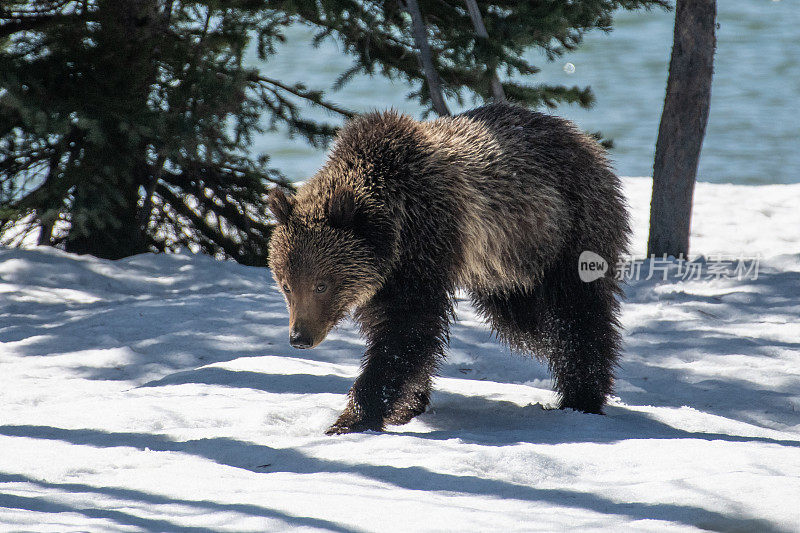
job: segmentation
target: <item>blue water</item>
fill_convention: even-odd
[[[710,117],[697,179],[719,183],[755,184],[800,182],[800,0],[718,0],[718,40]],[[598,32],[588,35],[581,49],[550,63],[533,50],[527,58],[543,70],[529,81],[593,87],[598,103],[590,110],[561,106],[554,113],[570,118],[587,131],[601,131],[616,142],[611,156],[620,175],[638,176],[651,175],[654,149],[663,102],[672,37],[673,12],[618,12],[612,34]],[[359,77],[337,93],[330,90],[337,76],[352,64],[332,40],[315,49],[310,44],[311,32],[298,26],[287,33],[287,42],[277,55],[262,63],[251,57],[267,75],[289,82],[303,81],[311,88],[327,89],[329,99],[356,111],[394,107],[419,118],[423,110],[415,103],[405,99],[409,86],[377,77]],[[300,139],[289,139],[280,131],[259,135],[252,149],[272,155],[272,165],[294,180],[307,178],[323,163],[325,150],[311,147]],[[311,116],[339,121],[324,112],[314,111]],[[452,111],[465,110],[450,101]]]

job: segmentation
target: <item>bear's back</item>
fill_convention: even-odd
[[[458,115],[421,123],[395,112],[369,113],[350,122],[341,132],[325,166],[298,193],[298,206],[314,218],[321,215],[322,201],[340,186],[352,188],[363,203],[385,213],[397,226],[400,260],[406,263],[422,257],[445,266],[455,285],[474,287],[504,287],[535,286],[538,277],[563,251],[566,245],[605,252],[600,244],[585,242],[584,235],[625,235],[625,215],[618,192],[619,182],[611,171],[599,145],[566,120],[506,104],[493,104]]]
[[[448,195],[454,198],[459,214],[459,260],[454,270],[457,285],[475,288],[498,288],[533,287],[551,260],[556,257],[571,233],[575,212],[568,190],[575,179],[566,169],[563,153],[570,150],[563,145],[581,145],[580,132],[557,118],[505,104],[493,104],[459,115],[421,124],[435,160],[431,165],[431,178],[444,185]]]

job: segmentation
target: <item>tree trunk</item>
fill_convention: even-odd
[[[715,45],[716,0],[677,0],[673,47],[671,56],[665,101],[658,133],[654,164],[648,255],[688,255],[692,199],[700,154],[709,112]]]
[[[140,189],[146,187],[148,178],[142,170],[147,167],[147,145],[139,135],[138,125],[150,112],[148,101],[153,81],[157,79],[157,70],[153,56],[158,38],[163,31],[157,0],[126,0],[101,3],[96,15],[100,24],[95,37],[99,53],[96,65],[98,73],[97,92],[107,98],[100,103],[104,106],[97,114],[99,138],[86,142],[80,164],[83,177],[75,187],[70,208],[71,227],[65,240],[65,249],[70,252],[110,259],[117,259],[147,251],[138,213],[139,209]],[[108,114],[105,105],[114,111]]]
[[[39,221],[40,229],[37,244],[41,246],[52,246],[52,236],[55,223],[58,216],[58,211],[54,205],[49,205],[48,207],[37,209],[35,217]],[[58,179],[59,169],[63,155],[62,149],[56,147],[48,162],[48,171],[41,189],[44,190],[47,184]],[[71,133],[66,135],[60,144],[67,145],[70,138],[75,138]]]
[[[416,0],[405,0],[406,9],[411,17],[415,42],[419,51],[419,56],[421,64],[427,80],[430,95],[434,109],[438,115],[443,116],[451,115],[444,99],[440,79],[433,63],[432,53],[427,36],[427,31],[424,20]]]
[[[52,246],[52,236],[55,223],[55,219],[47,213],[45,213],[39,217],[40,221],[40,233],[38,237],[37,244],[40,246]]]
[[[482,39],[488,39],[488,33],[486,29],[476,0],[465,0],[477,36]],[[495,71],[494,67],[487,66],[488,72],[491,77],[491,86],[492,94],[496,101],[501,102],[506,100],[502,85]]]

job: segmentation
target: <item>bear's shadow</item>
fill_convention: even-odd
[[[569,410],[560,411],[543,407],[539,404],[522,406],[512,402],[493,399],[481,396],[468,396],[446,391],[434,391],[431,407],[413,424],[422,423],[429,431],[408,431],[402,426],[389,426],[388,431],[394,434],[437,440],[457,439],[482,445],[499,446],[522,442],[546,444],[589,442],[606,443],[639,439],[683,439],[690,438],[736,442],[764,442],[800,448],[800,441],[762,437],[740,436],[719,433],[685,431],[651,418],[645,413],[628,409],[623,406],[607,406],[605,416],[586,414]],[[189,383],[251,389],[274,393],[303,394],[346,394],[352,383],[351,378],[336,375],[284,374],[232,370],[216,367],[206,367],[177,373],[146,383],[141,387],[153,387]]]

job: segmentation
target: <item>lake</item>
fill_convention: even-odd
[[[796,0],[718,0],[718,40],[710,117],[698,174],[699,181],[745,184],[800,183],[800,3]],[[591,86],[598,100],[590,111],[564,105],[552,112],[569,118],[588,131],[600,131],[616,143],[610,155],[619,174],[627,176],[648,176],[652,174],[653,154],[664,96],[672,39],[674,13],[658,11],[618,12],[612,33],[589,33],[580,49],[549,64],[539,52],[529,51],[528,59],[543,70],[528,82]],[[312,33],[305,27],[292,27],[287,33],[287,40],[277,55],[262,63],[253,55],[248,59],[269,76],[291,83],[302,80],[310,88],[326,90],[328,99],[357,112],[392,107],[419,118],[422,112],[420,105],[405,99],[410,87],[378,77],[359,77],[337,92],[330,90],[338,75],[350,66],[351,62],[330,39],[315,49],[310,44]],[[271,154],[272,164],[293,180],[306,179],[324,162],[325,150],[311,147],[300,139],[288,139],[283,132],[268,132],[256,138],[251,150]],[[339,120],[316,110],[311,116]],[[449,101],[454,113],[463,109]]]

